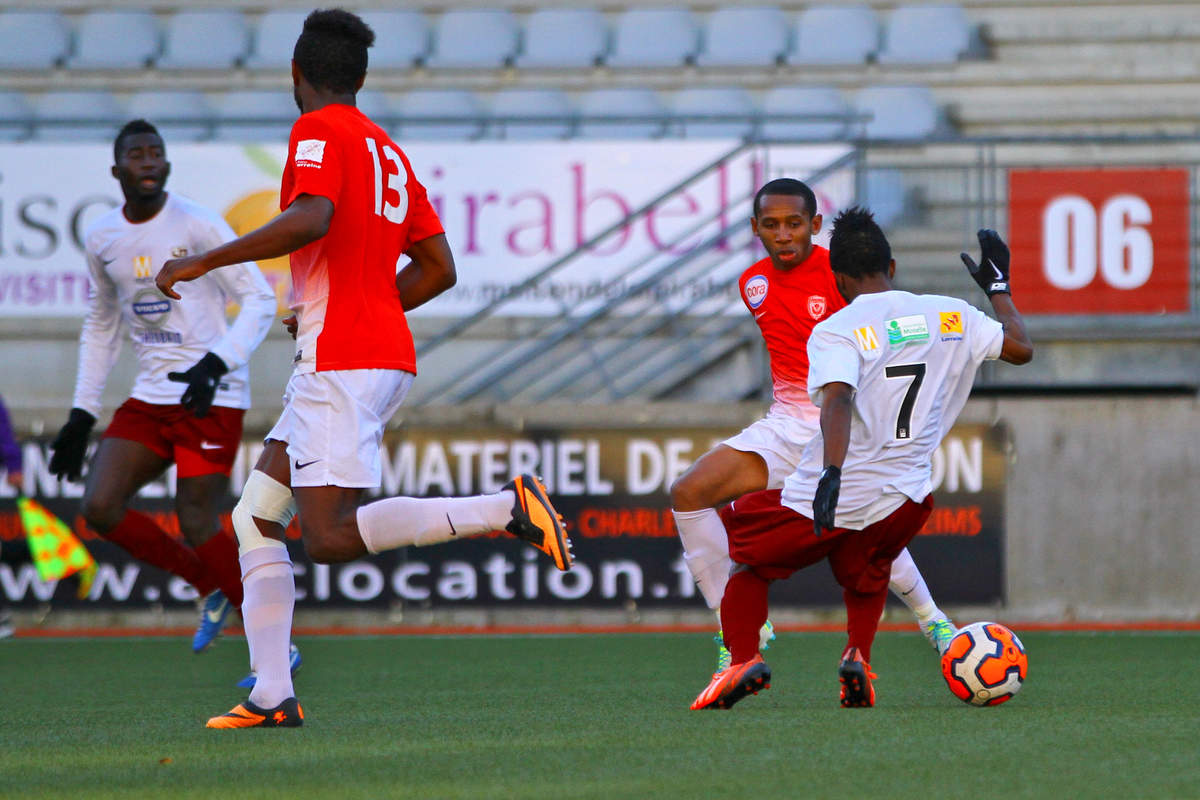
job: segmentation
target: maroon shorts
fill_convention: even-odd
[[[230,474],[241,441],[244,410],[213,405],[206,416],[200,419],[179,404],[151,404],[131,397],[118,408],[104,434],[104,438],[118,438],[134,441],[144,445],[163,458],[177,463],[177,477],[182,478],[218,473]]]
[[[861,593],[872,593],[885,589],[889,581],[892,562],[923,526],[933,507],[932,494],[919,503],[908,500],[888,516],[861,531],[839,528],[824,531],[819,538],[815,536],[812,520],[781,504],[781,489],[755,492],[741,497],[719,512],[729,537],[730,556],[734,562],[750,567],[763,578],[770,580],[787,578],[794,572],[828,558],[839,585]]]

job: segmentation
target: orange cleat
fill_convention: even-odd
[[[512,514],[512,521],[505,527],[508,532],[550,556],[559,570],[566,571],[571,568],[573,561],[572,545],[567,535],[562,517],[555,510],[549,499],[544,485],[540,479],[528,474],[521,474],[502,488],[513,491],[516,497]]]
[[[278,727],[300,727],[303,723],[303,711],[296,698],[290,697],[272,709],[262,709],[248,700],[222,715],[210,718],[205,727],[221,729],[263,727],[271,728]]]
[[[750,661],[732,665],[714,674],[709,684],[690,706],[691,710],[712,709],[728,709],[749,694],[755,694],[770,687],[771,670],[759,653]]]
[[[839,680],[841,684],[840,698],[841,706],[845,708],[856,707],[873,707],[875,700],[875,691],[871,681],[879,677],[871,671],[869,664],[863,658],[858,648],[850,647],[844,653],[838,669]]]

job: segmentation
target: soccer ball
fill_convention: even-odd
[[[998,705],[1009,700],[1019,691],[1026,676],[1028,662],[1024,647],[1014,632],[1003,625],[993,622],[976,622],[960,629],[944,653],[941,662],[943,676],[953,694],[965,702],[978,706]]]

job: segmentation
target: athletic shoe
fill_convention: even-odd
[[[548,498],[545,487],[540,479],[528,474],[521,474],[502,488],[513,491],[516,497],[512,513],[512,521],[505,527],[508,532],[550,556],[559,570],[566,571],[571,568],[573,560],[572,546],[565,529],[562,517],[556,511]]]
[[[718,630],[713,640],[718,644],[718,653],[717,666],[715,672],[719,672],[729,667],[731,663],[731,653],[724,643],[723,630]],[[768,619],[759,631],[759,650],[764,651],[770,648],[770,642],[776,638],[773,624]]]
[[[194,652],[199,653],[207,649],[221,632],[230,613],[233,609],[231,604],[219,589],[209,594],[203,603],[199,625],[194,635],[192,646]]]
[[[869,664],[865,661],[857,648],[849,647],[844,653],[838,669],[839,680],[841,684],[840,699],[841,707],[873,707],[875,700],[875,692],[871,681],[879,677],[871,671]]]
[[[714,674],[708,686],[690,705],[691,710],[712,709],[728,709],[749,694],[755,694],[770,687],[771,670],[760,654],[756,654],[755,658],[750,661],[731,666]]]
[[[959,630],[948,618],[943,615],[924,624],[918,624],[921,631],[940,655],[944,654],[950,643]]]
[[[769,618],[761,628],[759,634],[759,650],[764,651],[770,648],[770,642],[776,639],[775,629]]]
[[[289,646],[289,661],[290,673],[294,676],[296,672],[302,664],[302,660],[300,652],[297,646],[293,642]],[[237,682],[236,686],[247,689],[253,689],[256,683],[256,673],[252,671],[246,676]]]
[[[210,718],[205,727],[223,729],[259,727],[300,727],[303,723],[303,711],[296,698],[290,697],[272,709],[264,709],[247,700],[222,715]]]

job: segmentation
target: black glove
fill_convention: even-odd
[[[59,478],[77,482],[80,478],[89,435],[96,421],[95,417],[85,410],[78,408],[71,408],[67,421],[51,444],[52,454],[49,464],[49,471]]]
[[[832,530],[835,526],[835,512],[839,497],[841,468],[831,465],[824,468],[819,480],[813,501],[813,511],[814,531],[816,538],[820,537],[824,529]]]
[[[210,352],[205,354],[201,360],[184,372],[170,372],[167,376],[169,380],[188,384],[181,397],[180,402],[184,408],[192,411],[198,419],[206,416],[211,406],[222,375],[228,372],[228,368],[218,356]]]
[[[980,229],[977,234],[981,248],[981,263],[977,264],[966,252],[959,254],[972,277],[989,297],[1001,293],[1011,294],[1009,281],[1010,269],[1010,255],[1008,247],[996,231],[989,229]]]

